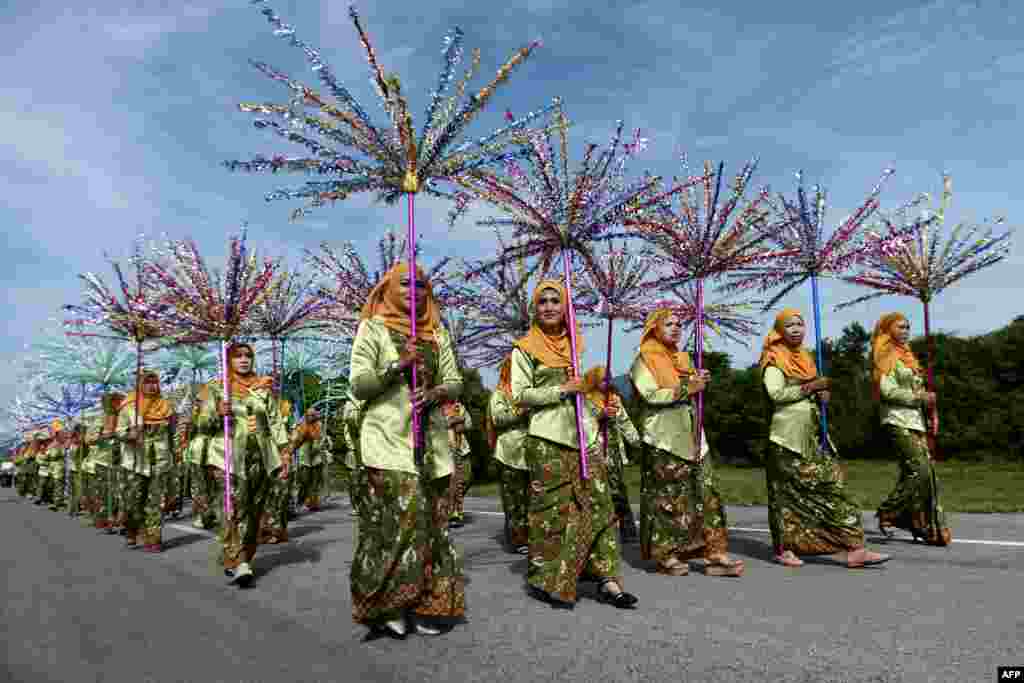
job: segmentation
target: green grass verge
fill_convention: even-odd
[[[943,506],[947,511],[969,513],[1024,512],[1024,463],[1004,463],[948,462],[937,464]],[[847,470],[847,489],[864,510],[874,510],[893,488],[898,477],[898,466],[895,462],[872,460],[843,460]],[[727,505],[767,505],[765,469],[718,465],[716,471],[724,501]],[[626,468],[626,479],[631,501],[637,503],[639,499],[640,468],[634,465]],[[495,497],[499,495],[497,482],[473,484],[469,495]]]

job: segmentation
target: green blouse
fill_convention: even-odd
[[[411,396],[408,384],[403,375],[386,384],[386,373],[390,364],[399,360],[399,349],[405,345],[405,337],[389,329],[377,318],[360,321],[353,347],[350,366],[350,385],[353,396],[364,404],[359,433],[360,445],[359,454],[365,467],[418,474],[413,451]],[[448,399],[455,399],[462,393],[462,381],[449,336],[442,325],[435,328],[433,344],[419,344],[426,366],[424,376],[417,375],[418,385],[427,387],[444,386]],[[426,447],[425,460],[427,477],[434,479],[449,476],[454,470],[454,462],[447,436],[447,422],[439,405],[431,405],[425,413]]]
[[[771,365],[765,368],[763,375],[764,386],[773,405],[772,419],[770,429],[770,441],[798,454],[808,456],[814,454],[818,448],[820,424],[820,414],[817,400],[810,394],[804,394],[801,389],[802,380],[788,377],[778,368]],[[834,453],[835,449],[829,436],[829,441]]]
[[[684,460],[697,460],[694,456],[694,418],[689,396],[676,400],[674,388],[661,388],[639,353],[631,366],[630,378],[640,400],[640,409],[637,417],[644,443]],[[709,448],[706,433],[702,433],[701,456],[707,455]]]
[[[490,416],[497,434],[494,456],[498,461],[511,468],[524,471],[529,469],[525,459],[525,439],[528,431],[529,419],[529,413],[518,410],[510,399],[502,391],[496,390],[491,393],[489,404]]]
[[[923,408],[924,402],[916,396],[924,390],[924,381],[920,374],[909,368],[898,359],[894,368],[882,378],[880,385],[881,406],[880,404],[881,424],[890,424],[907,429],[922,432],[926,431]]]

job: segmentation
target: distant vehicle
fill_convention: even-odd
[[[14,463],[7,461],[0,464],[0,487],[8,488],[12,486],[13,484],[16,469]]]

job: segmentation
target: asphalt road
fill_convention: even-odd
[[[0,607],[3,644],[0,677],[16,683],[44,681],[106,682],[457,681],[688,681],[994,681],[996,665],[1024,665],[1024,515],[956,515],[954,536],[966,540],[947,549],[927,547],[900,537],[883,545],[895,557],[886,567],[852,570],[813,560],[795,571],[771,564],[765,508],[729,508],[733,553],[746,559],[747,575],[740,579],[707,577],[695,572],[675,579],[651,573],[633,545],[625,549],[625,583],[641,599],[637,610],[620,611],[593,601],[590,585],[574,611],[554,610],[523,595],[524,559],[500,548],[502,521],[496,500],[468,498],[469,525],[455,532],[466,561],[468,622],[436,638],[412,636],[404,641],[370,637],[351,621],[348,577],[355,527],[345,504],[302,516],[291,525],[292,541],[284,546],[262,546],[255,562],[256,582],[247,591],[227,586],[213,560],[213,537],[190,528],[185,518],[167,529],[167,552],[156,556],[124,548],[123,538],[105,535],[61,514],[20,501],[11,489],[0,489],[1,564],[6,580]]]

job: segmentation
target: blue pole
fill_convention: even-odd
[[[818,287],[817,275],[812,273],[811,278],[814,322],[815,328],[816,359],[819,372],[819,376],[826,376],[826,371],[821,334],[821,317],[820,312],[821,308]],[[819,399],[819,408],[821,432],[819,439],[820,449],[825,452],[831,451],[828,444],[828,431],[826,405],[823,400]]]

